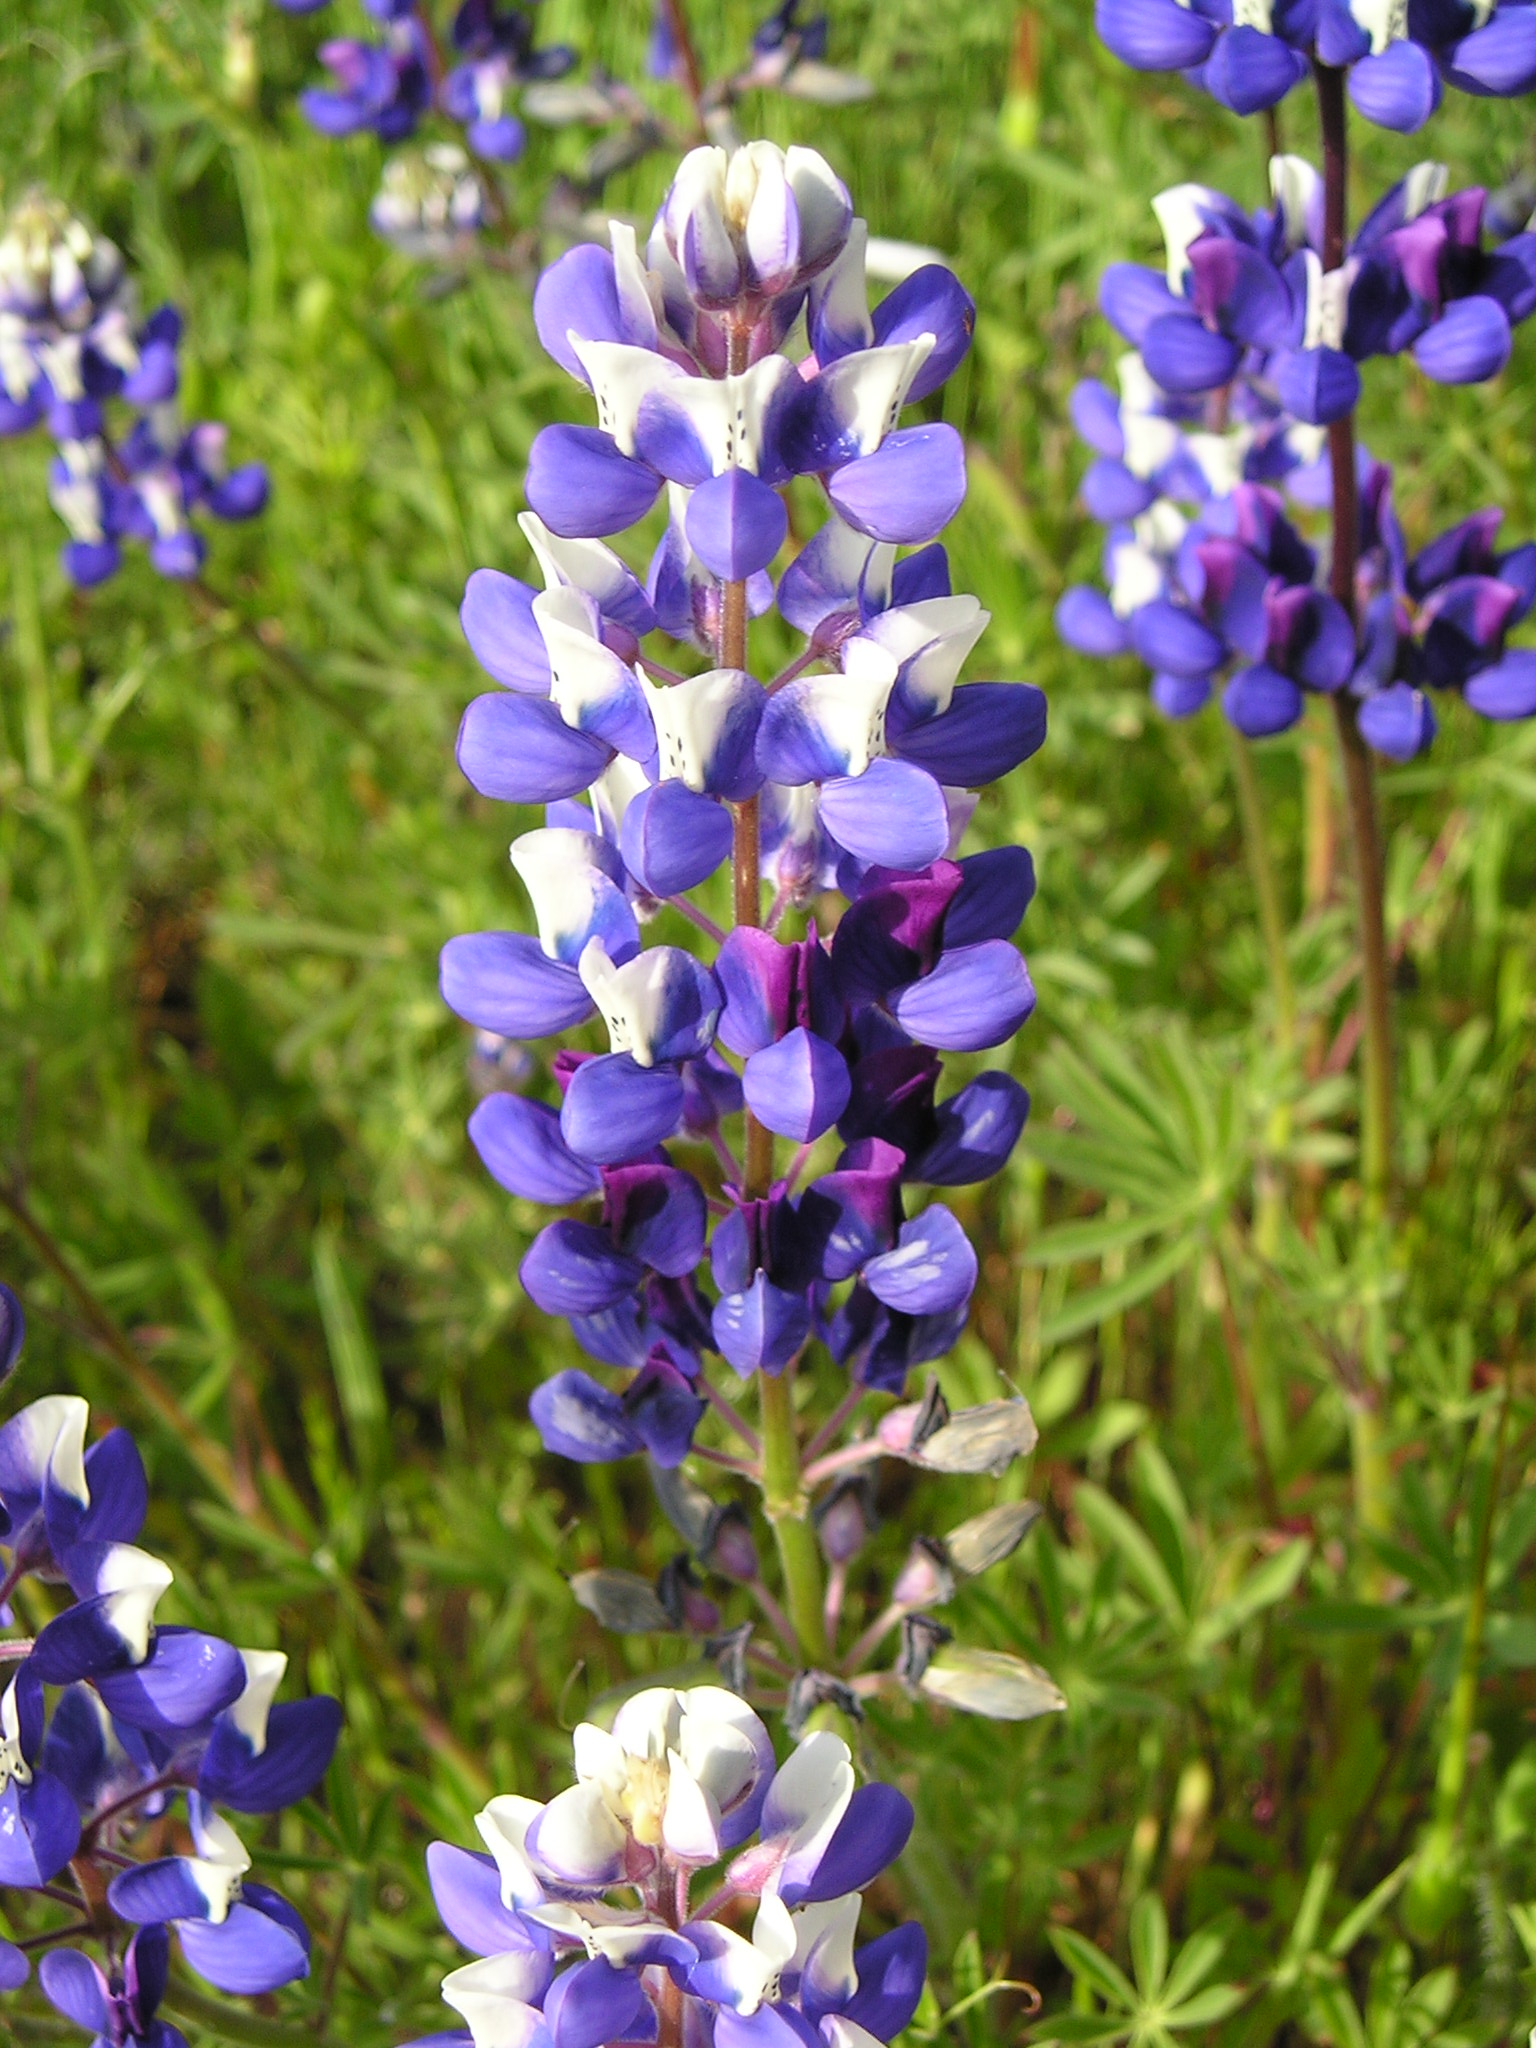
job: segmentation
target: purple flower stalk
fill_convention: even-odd
[[[444,998],[473,1027],[520,1043],[584,1032],[521,1089],[487,1092],[469,1122],[481,1160],[511,1194],[567,1211],[535,1236],[520,1275],[535,1305],[566,1320],[596,1369],[562,1370],[534,1393],[530,1410],[550,1451],[583,1462],[646,1456],[699,1569],[751,1588],[793,1661],[849,1697],[903,1677],[857,1672],[885,1627],[833,1675],[843,1582],[823,1599],[811,1521],[777,1513],[791,1621],[752,1564],[729,1566],[717,1514],[676,1509],[706,1414],[720,1415],[747,1455],[703,1447],[774,1493],[802,1465],[787,1388],[821,1348],[845,1377],[819,1442],[833,1483],[848,1465],[917,1451],[870,1436],[830,1451],[866,1395],[900,1395],[915,1367],[944,1358],[964,1327],[979,1265],[943,1190],[985,1180],[1007,1161],[1029,1110],[1025,1090],[998,1067],[944,1092],[942,1056],[1001,1049],[1034,1007],[1034,990],[1013,938],[1035,887],[1026,850],[959,851],[980,790],[1031,755],[1045,738],[1045,698],[1028,684],[962,679],[989,617],[974,597],[954,592],[939,534],[965,492],[964,450],[954,429],[906,412],[938,389],[969,347],[975,308],[949,270],[928,264],[870,308],[863,224],[829,165],[813,152],[757,143],[685,158],[645,243],[616,222],[609,246],[572,249],[540,278],[533,311],[545,348],[593,398],[598,424],[548,426],[531,450],[524,529],[544,587],[486,568],[470,578],[461,615],[470,647],[498,688],[469,705],[459,736],[459,764],[480,793],[545,811],[510,849],[535,927],[454,937],[441,958]],[[618,1625],[720,1631],[720,1607],[675,1575],[656,1589],[589,1573],[588,1604]],[[752,673],[748,623],[775,606],[801,650],[775,679]],[[608,541],[660,505],[667,519],[644,582]],[[784,497],[792,483],[821,497],[820,528],[791,554]],[[735,1406],[755,1386],[761,1433]],[[670,912],[669,939],[651,943],[648,927]]]
[[[149,1501],[144,1467],[130,1435],[116,1428],[87,1448],[88,1405],[61,1394],[36,1400],[0,1425],[0,1625],[12,1625],[11,1596],[24,1578],[64,1596],[34,1639],[0,1633],[0,1888],[10,1925],[29,1930],[23,1946],[0,1940],[0,1991],[20,1987],[37,1952],[42,1990],[63,2015],[108,2041],[172,2048],[182,2037],[155,2013],[165,1986],[169,1935],[175,1933],[189,1967],[222,1991],[244,1995],[269,1991],[308,1974],[309,1936],[297,1913],[279,1893],[247,1878],[251,1856],[219,1808],[242,1814],[272,1813],[313,1793],[327,1770],[340,1731],[340,1706],[328,1697],[278,1701],[288,1659],[279,1651],[241,1650],[203,1631],[159,1620],[158,1609],[174,1580],[171,1568],[136,1545]],[[136,1860],[144,1825],[161,1820],[183,1798],[195,1853]],[[81,1910],[107,1935],[107,1967],[62,1943],[78,1931],[80,1913],[59,1923],[60,1886],[79,1885]],[[22,1320],[14,1295],[0,1287],[0,1361],[8,1370],[19,1348]]]
[[[49,481],[50,501],[71,535],[60,556],[65,573],[76,586],[92,586],[116,573],[125,539],[142,541],[157,572],[181,580],[198,575],[207,543],[192,521],[201,510],[230,521],[254,517],[267,502],[267,473],[260,463],[229,469],[225,453],[226,429],[210,421],[183,427],[176,406],[181,316],[169,305],[140,321],[134,285],[118,249],[40,191],[32,191],[13,210],[0,237],[0,435],[16,435],[44,422],[57,450]],[[113,407],[129,409],[127,427],[113,423]]]
[[[478,1959],[448,1974],[441,1993],[464,2027],[428,2038],[440,2048],[488,2048],[513,2040],[538,2048],[582,2048],[599,2041],[657,2042],[666,2048],[709,2038],[725,2048],[864,2048],[892,2040],[912,2019],[924,1985],[927,1949],[922,1927],[910,1922],[856,1948],[862,1890],[900,1854],[912,1827],[912,1809],[901,1793],[879,1783],[857,1784],[848,1745],[827,1730],[805,1735],[781,1768],[763,1724],[745,1702],[720,1687],[643,1690],[624,1703],[608,1729],[584,1722],[574,1733],[576,1783],[546,1804],[512,1794],[494,1798],[475,1821],[487,1854],[434,1842],[427,1855],[434,1897],[448,1931]],[[697,1911],[690,1900],[696,1881],[714,1865],[723,1876]]]

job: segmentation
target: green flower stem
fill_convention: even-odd
[[[792,1370],[775,1377],[760,1373],[760,1420],[764,1451],[764,1508],[773,1527],[784,1576],[786,1604],[804,1658],[818,1668],[825,1668],[832,1659],[825,1628],[821,1558],[811,1524],[802,1479],[799,1443],[794,1414]]]

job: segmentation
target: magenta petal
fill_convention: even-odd
[[[679,894],[705,881],[730,856],[733,835],[730,815],[722,804],[674,779],[650,787],[629,802],[620,827],[620,847],[628,870],[646,891],[661,898]]]
[[[468,1133],[482,1161],[501,1186],[523,1199],[554,1205],[576,1202],[598,1191],[601,1182],[595,1168],[572,1152],[563,1139],[558,1113],[548,1105],[507,1092],[494,1092],[483,1099],[469,1118]]]
[[[828,833],[853,856],[868,863],[903,870],[917,870],[942,857],[949,842],[949,819],[941,788],[931,775],[912,763],[878,758],[859,777],[841,777],[824,783],[821,790],[821,820]]]
[[[746,1106],[769,1130],[800,1143],[811,1142],[833,1126],[847,1105],[851,1087],[847,1066],[838,1049],[799,1025],[779,1041],[749,1056],[742,1076]]]
[[[733,467],[701,484],[690,496],[684,520],[685,533],[692,550],[712,573],[726,581],[742,580],[770,565],[787,535],[787,511],[780,495],[750,471]]]
[[[888,435],[876,452],[844,465],[827,480],[828,496],[845,522],[876,541],[914,543],[935,539],[963,503],[966,487],[964,446],[958,433],[949,425],[937,424],[903,429]]]
[[[478,569],[469,576],[460,610],[462,629],[477,661],[495,681],[510,689],[538,697],[548,696],[551,678],[547,649],[531,612],[535,591],[519,579],[488,569]]]
[[[889,1005],[898,1022],[917,1042],[950,1051],[979,1051],[1005,1042],[1034,1009],[1035,993],[1022,957],[1007,941],[993,940],[945,954],[931,973],[896,993]]]
[[[545,956],[537,939],[525,933],[495,932],[460,935],[447,942],[440,958],[440,986],[445,1003],[468,1023],[513,1038],[543,1037],[571,1028],[592,1016],[593,1004],[575,969]]]
[[[573,796],[587,789],[613,761],[614,749],[597,737],[567,724],[556,706],[543,698],[497,693],[477,697],[466,709],[458,736],[457,757],[465,777],[480,794],[509,803],[542,804]]]

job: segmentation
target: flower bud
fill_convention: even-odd
[[[761,1578],[761,1569],[746,1513],[739,1505],[731,1503],[716,1510],[700,1552],[701,1560],[706,1566],[739,1583],[752,1584]]]
[[[855,1722],[864,1718],[861,1703],[846,1683],[831,1673],[806,1670],[797,1673],[791,1682],[784,1712],[785,1726],[792,1739],[799,1741],[816,1709],[829,1705]]]
[[[954,1596],[955,1578],[942,1545],[931,1538],[917,1537],[892,1589],[893,1605],[915,1609],[946,1604]]]
[[[948,1534],[944,1542],[949,1561],[963,1576],[977,1576],[1008,1556],[1017,1548],[1039,1517],[1041,1509],[1037,1502],[1027,1501],[1018,1503],[1001,1503],[964,1522]]]
[[[874,1526],[873,1494],[866,1478],[843,1479],[813,1510],[813,1518],[824,1555],[832,1565],[846,1565],[863,1549]]]
[[[933,1470],[951,1473],[1000,1475],[1015,1458],[1029,1455],[1039,1438],[1027,1401],[1020,1398],[989,1403],[962,1410],[914,1448],[913,1461]]]
[[[997,1720],[1024,1720],[1066,1710],[1066,1699],[1049,1675],[1037,1666],[1011,1654],[958,1646],[951,1643],[941,1647],[925,1661],[916,1683],[923,1694],[959,1709]]]
[[[634,1573],[604,1568],[576,1573],[569,1582],[573,1596],[602,1626],[616,1633],[674,1633],[675,1623],[650,1583]]]

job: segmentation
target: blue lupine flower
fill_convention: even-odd
[[[860,2048],[889,2039],[910,2021],[922,1989],[927,1949],[920,1929],[909,1925],[855,1951],[860,1892],[904,1847],[913,1816],[903,1795],[879,1785],[856,1786],[847,1745],[826,1732],[808,1735],[778,1772],[766,1732],[750,1707],[719,1687],[677,1693],[663,1687],[638,1693],[622,1706],[609,1733],[585,1723],[575,1733],[577,1784],[545,1805],[508,1795],[493,1800],[476,1820],[489,1857],[434,1843],[428,1857],[433,1891],[446,1926],[480,1960],[449,1974],[442,1995],[468,2028],[435,2039],[463,2044],[513,2040],[571,2048],[584,2041],[652,2039],[659,1973],[682,1994],[685,2036],[702,2026],[739,2048],[794,2038],[826,2048]],[[751,1937],[712,1919],[664,1920],[653,1906],[662,1890],[685,1897],[691,1873],[733,1852],[728,1891],[759,1900]],[[604,1895],[620,1886],[638,1896],[638,1906],[613,1907]]]
[[[80,588],[108,579],[121,565],[123,539],[143,540],[158,573],[181,579],[198,574],[207,545],[191,524],[191,513],[204,509],[223,519],[246,519],[260,512],[267,498],[267,472],[257,463],[230,471],[225,458],[226,429],[204,422],[184,432],[175,421],[182,319],[173,307],[162,307],[141,324],[137,321],[132,280],[117,249],[40,192],[26,196],[0,238],[0,434],[19,433],[44,420],[58,450],[49,475],[49,500],[72,536],[60,555],[66,575]],[[113,400],[137,409],[126,434],[116,435],[107,416]]]
[[[181,2036],[155,2015],[165,1978],[166,1922],[175,1923],[191,1966],[229,1992],[268,1991],[307,1969],[308,1938],[297,1915],[278,1895],[244,1879],[250,1860],[213,1803],[252,1813],[272,1812],[313,1792],[328,1767],[340,1728],[340,1706],[326,1697],[275,1703],[287,1661],[280,1651],[241,1651],[203,1631],[161,1623],[156,1611],[173,1578],[170,1569],[135,1544],[148,1508],[144,1466],[127,1431],[113,1430],[86,1449],[87,1407],[75,1396],[47,1396],[14,1414],[0,1429],[0,1547],[10,1554],[1,1600],[29,1573],[70,1596],[30,1641],[9,1646],[0,1698],[0,1885],[34,1890],[51,1884],[76,1860],[94,1864],[110,1910],[140,1929],[109,1975],[74,1950],[49,1953],[39,1968],[44,1991],[59,2009],[113,2048],[175,2048]],[[130,1854],[142,1823],[157,1820],[185,1794],[195,1855],[136,1864]],[[0,1943],[0,1989],[12,1989],[26,1977],[25,1955]],[[10,1364],[19,1343],[20,1308],[10,1290],[0,1290]]]
[[[1423,125],[1442,100],[1442,79],[1469,93],[1499,97],[1520,95],[1536,85],[1536,17],[1526,0],[1432,0],[1411,6],[1382,4],[1382,0],[1321,0],[1321,4],[1301,4],[1301,0],[1096,0],[1097,31],[1117,56],[1137,70],[1183,70],[1232,111],[1246,115],[1275,105],[1306,76],[1312,62],[1348,70],[1348,91],[1356,110],[1379,126],[1410,133]]]

